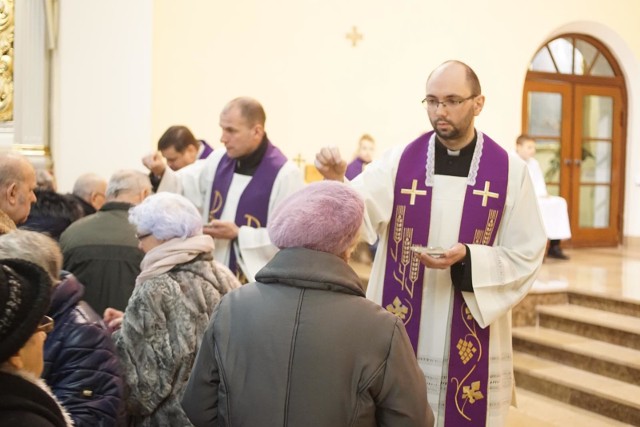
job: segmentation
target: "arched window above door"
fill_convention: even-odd
[[[619,71],[608,58],[608,52],[597,43],[589,38],[575,35],[556,38],[543,46],[538,50],[530,64],[529,71],[572,75],[606,77],[615,77],[619,75]]]

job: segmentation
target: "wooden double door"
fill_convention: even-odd
[[[572,234],[571,244],[576,247],[585,246],[611,246],[621,243],[624,181],[625,106],[621,87],[596,85],[587,83],[535,80],[529,80],[525,83],[523,109],[523,131],[536,139],[537,152],[536,156],[544,172],[549,194],[558,195],[567,200]]]

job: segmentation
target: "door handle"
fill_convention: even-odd
[[[579,166],[581,165],[581,159],[575,159],[573,160],[574,164],[574,165]]]
[[[572,163],[572,159],[565,158],[564,161],[564,163],[566,166],[570,166]]]

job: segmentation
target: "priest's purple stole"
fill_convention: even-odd
[[[199,157],[199,159],[205,159],[213,152],[213,148],[206,143],[206,141],[202,140],[200,140],[200,144],[201,143],[203,148],[202,152]]]
[[[403,320],[414,350],[417,354],[422,308],[422,289],[425,269],[420,263],[418,255],[410,250],[412,245],[427,246],[429,233],[432,195],[432,184],[427,185],[428,146],[434,132],[429,132],[408,145],[403,152],[396,177],[392,221],[389,227],[387,255],[382,306]],[[459,426],[464,425],[485,426],[487,413],[488,363],[490,328],[480,328],[468,308],[460,291],[453,288],[453,303],[451,324],[448,375],[449,381],[446,393],[445,426]],[[479,133],[475,151],[481,150],[475,181],[467,184],[459,235],[459,242],[472,244],[493,245],[503,213],[508,183],[508,153],[487,136]]]
[[[267,140],[268,147],[252,178],[240,197],[235,218],[235,224],[239,227],[244,225],[256,228],[267,227],[269,204],[272,188],[278,173],[287,160],[283,153]],[[209,210],[209,219],[220,219],[226,202],[228,193],[235,171],[236,160],[231,158],[225,153],[222,157],[218,165],[213,182]],[[235,274],[240,274],[237,262],[237,255],[232,245],[230,254],[229,267]]]
[[[357,176],[362,173],[366,165],[361,158],[356,158],[348,165],[345,173],[345,177],[350,180],[352,180]]]

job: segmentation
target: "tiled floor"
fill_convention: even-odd
[[[590,292],[605,293],[611,296],[640,300],[640,248],[596,248],[565,250],[571,259],[566,261],[551,259],[546,259],[538,276],[538,280],[534,286],[534,290],[557,289],[563,289],[570,288]]]
[[[594,293],[603,293],[618,298],[640,300],[640,248],[617,247],[619,248],[596,248],[565,250],[566,254],[570,256],[570,260],[564,261],[552,259],[545,259],[533,291],[572,289]],[[518,408],[512,408],[508,421],[508,427],[527,427],[531,426],[548,427],[581,425],[597,427],[610,427],[626,425],[585,410],[559,403],[552,399],[523,390],[518,390]],[[361,277],[368,277],[369,267],[363,264],[354,263],[354,267]]]

